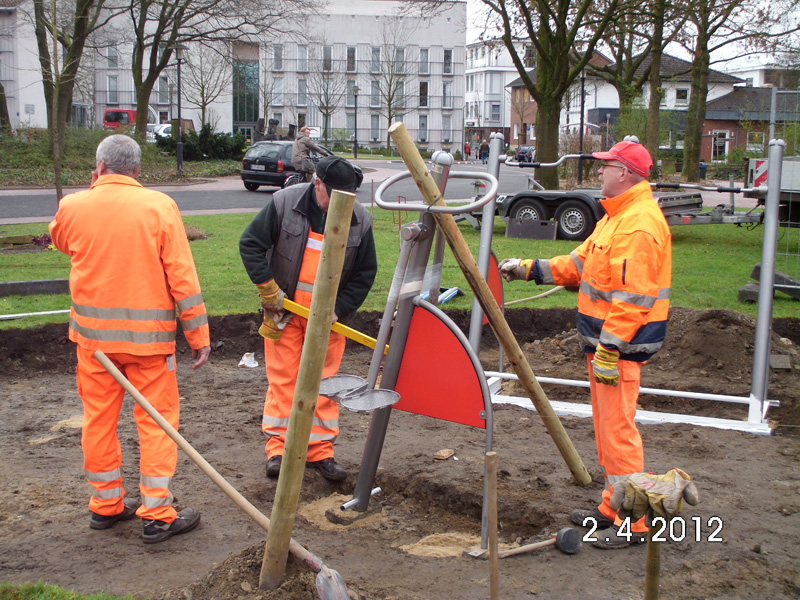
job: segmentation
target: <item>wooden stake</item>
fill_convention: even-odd
[[[468,282],[473,291],[520,382],[526,390],[536,409],[577,483],[587,485],[592,481],[590,476],[534,374],[480,271],[472,254],[452,216],[444,213],[432,213],[435,218]],[[445,206],[442,196],[404,124],[398,122],[389,127],[389,132],[427,204]]]
[[[661,543],[653,540],[657,532],[657,528],[650,525],[648,534],[646,558],[646,570],[644,600],[657,600],[659,596],[660,566],[660,549]]]
[[[288,552],[305,466],[308,446],[330,334],[336,299],[345,254],[355,195],[334,189],[331,198],[323,240],[320,262],[314,283],[310,311],[287,432],[282,462],[260,576],[259,587],[265,590],[275,590],[282,584]]]

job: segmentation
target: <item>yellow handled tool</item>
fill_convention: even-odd
[[[332,323],[331,330],[344,336],[360,344],[374,349],[377,343],[376,339],[340,323]],[[287,298],[283,298],[283,308],[303,318],[309,319],[309,309]],[[388,351],[388,344],[384,351],[385,355]]]

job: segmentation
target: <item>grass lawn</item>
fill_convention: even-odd
[[[763,227],[751,229],[729,225],[673,226],[673,277],[671,300],[673,305],[701,309],[730,309],[755,317],[757,305],[740,303],[737,298],[738,289],[749,281],[753,266],[760,261]],[[204,231],[209,237],[191,243],[209,315],[242,313],[256,310],[258,306],[257,294],[245,272],[238,254],[238,239],[253,215],[245,213],[185,217],[185,222]],[[376,208],[374,230],[378,252],[379,270],[375,284],[361,310],[383,310],[396,264],[399,246],[399,227],[418,218],[416,213],[390,213]],[[67,278],[69,273],[69,258],[53,250],[36,253],[0,253],[0,281],[13,281]],[[505,225],[501,219],[495,219],[493,247],[498,259],[512,256],[545,258],[568,253],[577,245],[573,242],[511,239],[504,237]],[[0,315],[68,309],[68,295],[0,297]],[[445,254],[441,286],[449,287],[457,286],[468,293],[449,302],[446,307],[469,309],[472,304],[472,294],[449,249]],[[575,306],[576,296],[566,290],[545,298],[521,303],[514,306],[543,308]],[[534,296],[550,288],[523,282],[505,284],[505,302]],[[796,317],[798,313],[797,301],[779,293],[775,297],[773,312],[775,317]],[[66,314],[0,322],[0,328],[34,326],[48,322],[65,322]],[[47,224],[1,225],[4,235],[25,234],[40,235],[47,232]],[[473,253],[477,254],[480,233],[463,221],[460,228]],[[782,227],[780,249],[798,254],[797,236]]]

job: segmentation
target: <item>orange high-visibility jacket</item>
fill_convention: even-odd
[[[90,350],[138,355],[174,354],[176,326],[175,312],[177,307],[184,332],[191,348],[198,349],[210,344],[207,316],[193,259],[180,214],[174,201],[163,193],[144,189],[134,178],[110,173],[99,177],[89,190],[68,195],[61,200],[56,216],[49,226],[54,246],[71,257],[70,286],[72,300],[69,335],[71,340]]]
[[[648,181],[643,181],[616,197],[603,200],[602,204],[607,213],[587,240],[569,255],[538,261],[542,283],[579,287],[577,327],[584,352],[594,352],[599,341],[608,349],[618,349],[623,360],[645,361],[658,351],[664,341],[667,325],[671,279],[671,232],[657,203],[653,198]]]

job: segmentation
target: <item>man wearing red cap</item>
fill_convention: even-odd
[[[644,471],[643,444],[634,420],[638,397],[641,366],[660,349],[666,334],[671,276],[671,232],[653,196],[647,178],[653,163],[647,150],[639,143],[624,140],[607,151],[592,154],[600,162],[602,205],[607,214],[600,220],[591,236],[570,254],[546,260],[504,259],[498,266],[506,281],[521,280],[579,288],[577,326],[581,347],[587,355],[594,424],[599,464],[604,468],[607,485],[598,508],[572,511],[571,520],[578,525],[596,526],[594,546],[615,549],[646,541],[647,527],[643,518],[631,524],[623,524],[609,504],[614,485],[624,485],[628,475]]]

